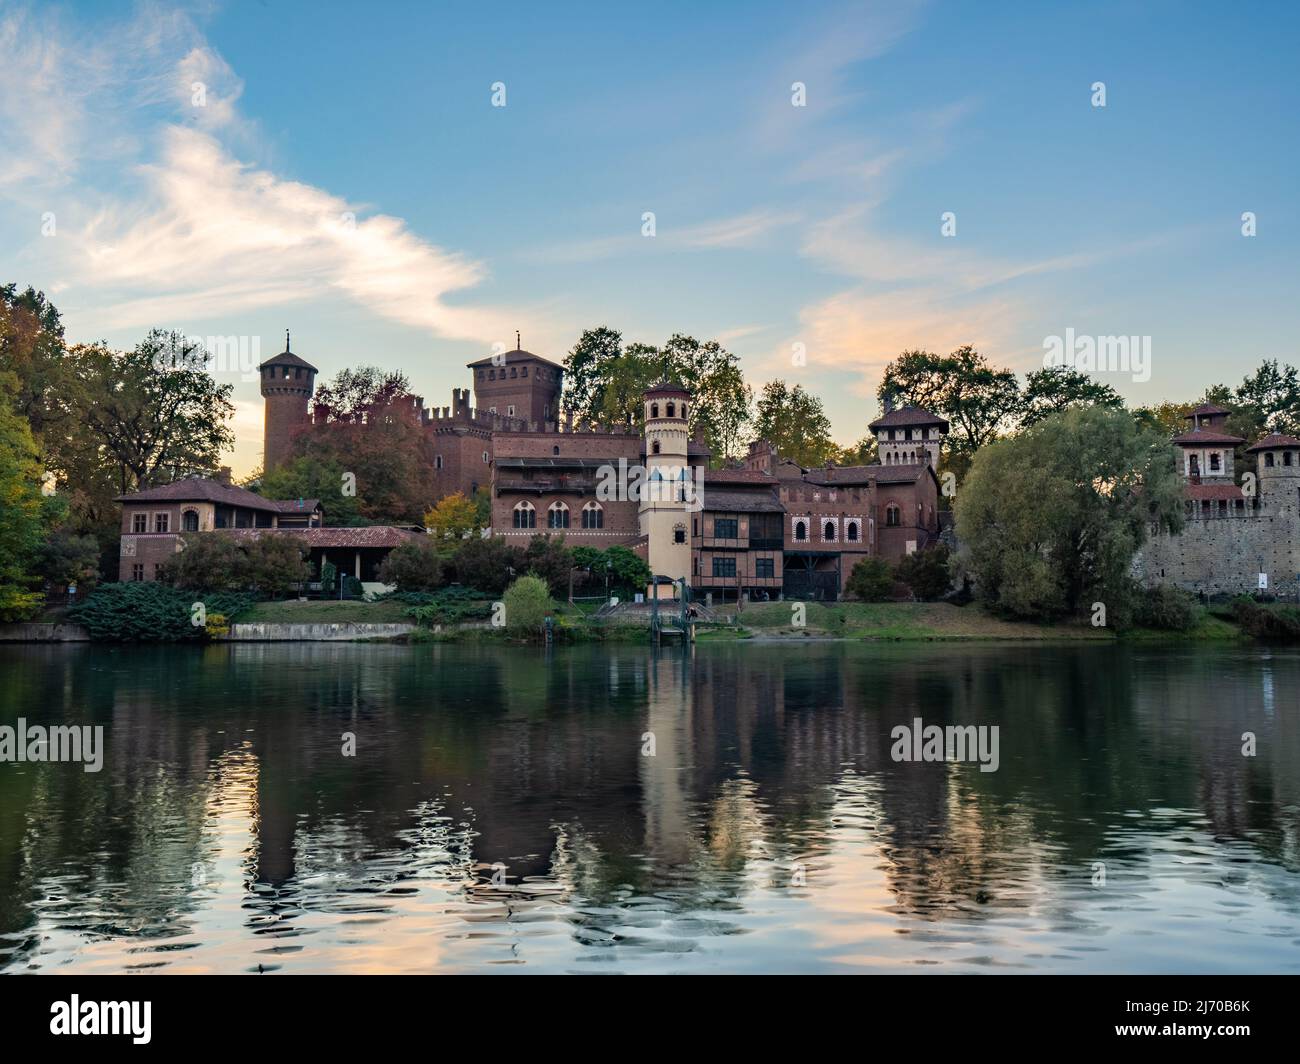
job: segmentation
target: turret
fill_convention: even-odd
[[[648,561],[653,575],[689,580],[691,557],[689,519],[691,511],[698,508],[689,460],[689,410],[692,400],[689,392],[679,384],[664,381],[643,393],[646,481],[642,488],[639,513],[641,531],[648,541]]]
[[[293,437],[301,428],[310,423],[309,404],[317,369],[290,351],[289,334],[286,330],[286,346],[284,351],[266,360],[259,366],[260,390],[264,400],[264,438],[263,469],[269,470],[290,459]]]
[[[1296,513],[1300,506],[1300,439],[1287,435],[1274,433],[1263,438],[1246,451],[1257,456],[1258,497],[1261,507],[1272,514],[1287,512]]]
[[[930,465],[933,469],[938,467],[942,443],[949,429],[949,422],[918,407],[906,406],[894,410],[891,397],[887,396],[885,402],[885,413],[867,426],[876,436],[880,465]]]

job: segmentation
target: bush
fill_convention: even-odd
[[[1243,596],[1233,601],[1232,614],[1237,623],[1252,637],[1263,641],[1280,642],[1300,642],[1300,611],[1294,607],[1265,608],[1248,597]]]
[[[551,593],[557,597],[567,597],[571,570],[575,563],[572,551],[564,546],[564,538],[562,533],[553,538],[548,534],[537,535],[531,538],[524,557],[524,571],[545,581]]]
[[[301,585],[310,579],[310,569],[302,542],[291,534],[263,534],[248,544],[245,551],[247,583],[260,598],[281,598],[300,590]]]
[[[522,576],[509,586],[504,595],[505,618],[507,631],[518,635],[539,636],[546,617],[553,610],[553,603],[545,581],[536,576]]]
[[[584,594],[604,594],[607,574],[610,593],[630,600],[636,592],[645,592],[652,573],[647,562],[627,547],[613,546],[603,550],[596,548],[581,546],[572,549],[572,565],[585,570],[579,575],[583,582]]]
[[[952,583],[949,565],[949,551],[947,546],[940,542],[929,548],[917,551],[901,559],[896,567],[896,578],[907,586],[918,600],[929,601],[941,598],[951,589]]]
[[[401,591],[433,591],[443,585],[445,567],[434,540],[429,537],[422,537],[402,544],[390,552],[380,568],[379,576],[382,583],[394,585]]]
[[[855,598],[868,602],[883,601],[889,598],[894,584],[894,576],[891,567],[884,559],[877,557],[869,557],[858,562],[851,572],[846,588],[846,593]]]
[[[487,618],[491,611],[491,602],[486,594],[457,586],[435,593],[394,593],[388,598],[409,603],[411,607],[404,612],[422,626],[457,623],[466,620]]]
[[[1197,624],[1199,608],[1193,595],[1170,585],[1158,585],[1135,597],[1134,621],[1139,627],[1176,631],[1187,631]]]
[[[170,587],[161,583],[132,582],[100,585],[84,602],[69,608],[69,619],[86,627],[94,640],[133,642],[175,642],[203,640],[209,636],[209,630],[219,618],[223,624],[251,606],[254,601],[252,595],[227,592],[205,592],[198,598],[196,592]],[[203,603],[207,616],[204,626],[193,625],[193,604],[199,601]]]
[[[247,557],[234,537],[217,532],[184,534],[181,538],[182,550],[158,565],[157,575],[159,580],[176,588],[197,591],[222,590],[242,590],[248,586],[248,572]]]
[[[66,529],[59,529],[53,533],[43,546],[39,563],[41,575],[52,585],[61,588],[75,583],[83,596],[98,582],[100,547],[95,537],[91,535],[78,535]]]
[[[457,583],[491,595],[500,595],[512,578],[511,569],[517,574],[525,572],[524,552],[518,548],[510,545],[500,536],[486,539],[472,538],[461,543],[451,560]]]

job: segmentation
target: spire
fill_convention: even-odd
[[[520,334],[518,330],[516,332],[516,341],[517,339],[516,350],[521,352],[521,343]]]
[[[288,329],[286,329],[286,342],[285,353],[290,353],[290,334]]]

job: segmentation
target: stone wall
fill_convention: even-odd
[[[1180,535],[1159,534],[1151,538],[1135,558],[1132,571],[1135,578],[1148,586],[1166,583],[1194,592],[1212,596],[1248,594],[1258,591],[1258,572],[1267,573],[1269,593],[1290,596],[1300,591],[1300,521],[1293,512],[1246,516],[1189,520]]]

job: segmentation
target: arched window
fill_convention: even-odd
[[[660,441],[656,440],[652,442],[652,454],[659,454],[661,450],[661,446]],[[1270,465],[1271,463],[1271,454],[1270,457]]]
[[[823,529],[823,540],[829,542],[833,542],[836,537],[836,530],[834,522],[830,521],[825,521]]]
[[[528,374],[528,368],[525,366],[520,369],[520,377],[526,378]]]
[[[515,507],[513,513],[513,526],[518,529],[531,529],[536,527],[536,516],[535,507],[530,502],[520,502]]]
[[[890,504],[886,509],[886,527],[895,527],[900,526],[901,512],[898,506],[894,504]]]
[[[489,370],[489,380],[496,380],[496,375],[495,370]]]
[[[653,418],[659,418],[659,408],[657,403],[652,403],[650,410],[650,416]]]
[[[1265,458],[1265,466],[1270,467],[1274,466],[1274,454],[1271,452],[1266,452],[1264,456]],[[1192,457],[1192,462],[1193,472],[1196,472],[1195,463],[1196,459],[1194,455]]]
[[[859,539],[859,526],[857,521],[849,521],[846,526],[846,540],[852,542],[857,542]]]
[[[671,401],[666,404],[666,416],[670,418],[675,417],[675,404]]]
[[[187,532],[197,532],[199,529],[199,516],[196,510],[185,510],[182,514],[182,531]]]
[[[435,469],[440,470],[443,468],[443,457],[440,455],[435,455]]]
[[[558,456],[560,453],[560,449],[558,445],[554,445],[552,450],[553,456]]]
[[[510,376],[513,380],[513,378],[517,378],[518,374],[517,366],[510,369]]]
[[[807,526],[805,522],[801,520],[795,522],[794,529],[794,539],[797,541],[806,541],[808,537]]]
[[[603,529],[603,509],[597,502],[589,502],[584,507],[582,513],[582,529]]]
[[[569,507],[564,502],[555,502],[548,508],[548,528],[555,529],[566,529],[570,527],[570,514]]]
[[[687,419],[687,404],[682,402],[680,414],[683,419]]]

